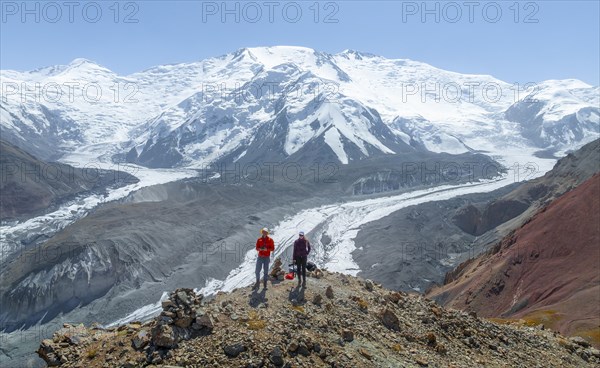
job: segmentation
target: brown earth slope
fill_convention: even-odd
[[[480,316],[519,319],[530,324],[542,324],[567,335],[579,335],[596,345],[600,345],[600,174],[597,173],[572,191],[568,192],[541,209],[522,226],[504,238],[494,247],[479,257],[464,263],[446,277],[446,285],[429,291],[428,295],[447,307],[477,312]]]

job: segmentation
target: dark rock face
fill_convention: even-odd
[[[521,214],[529,207],[530,203],[517,200],[505,200],[503,201],[494,201],[487,206],[482,214],[481,225],[478,227],[476,235],[480,235],[513,218]]]
[[[131,151],[126,155],[126,159],[130,162],[153,168],[164,168],[175,167],[182,163],[183,155],[179,152],[179,148],[177,145],[177,138],[173,135],[171,135],[155,143],[151,140],[148,141],[143,150],[138,156],[136,152]]]
[[[0,220],[22,220],[45,212],[78,195],[104,192],[109,187],[117,187],[137,182],[139,180],[128,173],[106,170],[96,170],[92,173],[86,170],[59,163],[42,161],[19,148],[4,140],[0,140],[0,165],[2,169],[2,177],[0,181]]]
[[[462,230],[467,233],[475,236],[479,236],[501,224],[521,214],[529,207],[530,203],[515,200],[505,199],[500,199],[489,203],[482,212],[476,207],[472,205],[468,205],[458,210],[456,214],[453,216],[452,221]],[[540,190],[539,192],[535,191],[536,194],[545,192]]]
[[[469,234],[476,235],[478,234],[478,229],[481,223],[481,213],[478,208],[470,204],[458,210],[452,219],[454,224],[456,225],[465,232]]]

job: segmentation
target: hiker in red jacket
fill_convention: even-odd
[[[311,250],[310,242],[304,237],[304,232],[300,230],[299,234],[299,238],[294,242],[293,253],[293,259],[296,266],[297,273],[298,277],[298,286],[301,286],[301,277],[303,278],[302,285],[303,287],[306,287],[306,274],[307,258]]]
[[[274,250],[274,243],[273,239],[268,236],[269,233],[267,228],[263,228],[261,231],[262,233],[262,237],[258,238],[256,244],[256,249],[258,253],[255,272],[256,276],[256,282],[253,289],[258,289],[260,282],[260,274],[261,268],[264,269],[264,289],[267,289],[268,273],[270,257],[270,253]]]

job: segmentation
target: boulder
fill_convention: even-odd
[[[155,346],[166,348],[173,348],[177,344],[177,340],[173,328],[169,325],[157,325],[152,332],[152,341]]]
[[[313,298],[312,303],[318,306],[321,306],[322,302],[322,296],[319,294],[315,294]]]
[[[204,314],[203,316],[197,317],[195,323],[202,328],[210,330],[212,330],[214,326],[213,321],[210,315],[208,314]]]
[[[331,286],[328,286],[326,290],[325,295],[328,297],[326,298],[332,299],[334,298],[334,294],[333,289]]]
[[[386,308],[385,310],[381,312],[380,317],[383,324],[389,329],[395,331],[400,331],[400,325],[398,317],[389,309]]]
[[[354,335],[353,331],[347,329],[343,329],[345,330],[342,330],[342,337],[344,341],[349,342],[353,341],[354,339]]]
[[[162,305],[163,310],[165,310],[170,307],[175,307],[175,305],[172,300],[168,299],[165,300],[161,302],[161,307]]]
[[[178,291],[176,294],[179,304],[182,304],[186,306],[190,305],[190,299],[185,291]]]
[[[278,347],[275,347],[271,352],[269,358],[269,359],[274,365],[278,367],[283,366],[284,362],[283,358],[283,354],[282,350]]]
[[[242,344],[240,343],[234,343],[236,344],[231,344],[226,346],[223,348],[224,352],[228,357],[233,358],[237,357],[240,354],[245,351],[246,351],[246,347]]]
[[[133,337],[132,342],[133,347],[138,350],[143,349],[150,341],[150,335],[147,330],[141,330]]]
[[[182,328],[186,328],[188,327],[192,324],[193,320],[193,319],[191,316],[185,315],[184,316],[175,320],[175,325]]]

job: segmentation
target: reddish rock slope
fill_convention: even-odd
[[[598,173],[571,191],[566,193],[543,208],[521,227],[506,237],[488,252],[463,264],[446,278],[446,285],[430,291],[428,295],[448,307],[477,312],[479,316],[518,319],[531,324],[539,323],[568,335],[579,335],[596,345],[600,344],[600,175]]]

